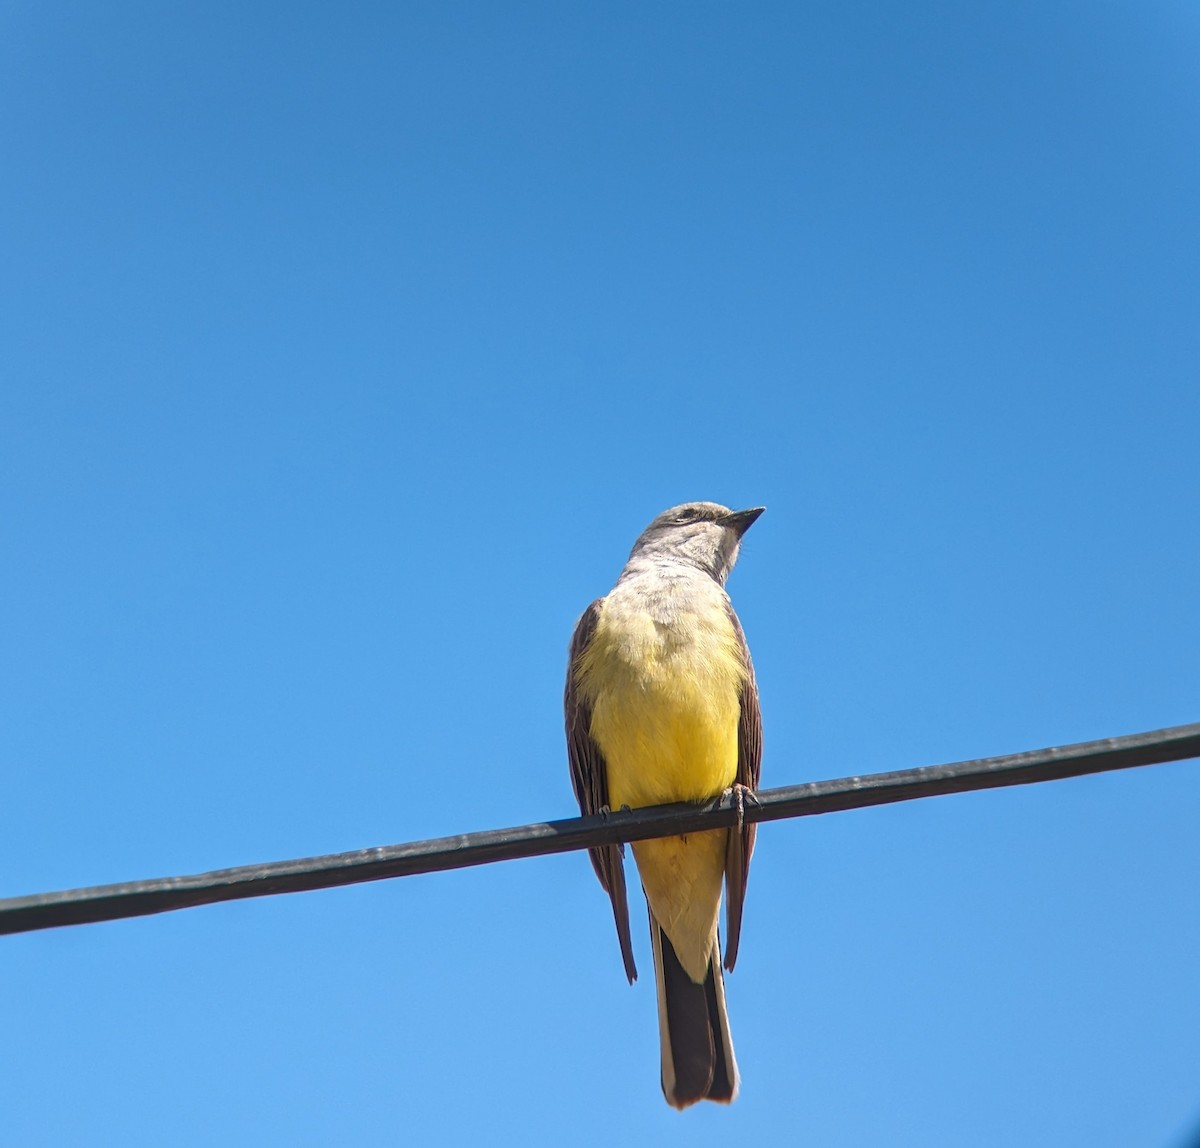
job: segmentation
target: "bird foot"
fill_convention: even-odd
[[[725,791],[718,800],[718,804],[728,798],[736,813],[737,817],[736,825],[740,833],[744,827],[745,812],[746,802],[751,803],[756,806],[760,805],[754,791],[749,787],[741,783],[736,783]]]
[[[609,818],[614,812],[609,805],[606,804],[598,808],[598,812],[603,819]],[[616,812],[625,813],[632,813],[631,807],[626,804],[622,804]],[[617,847],[623,859],[625,855],[625,843],[618,843]],[[636,973],[633,978],[636,979]]]

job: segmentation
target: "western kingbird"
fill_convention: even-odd
[[[567,743],[574,789],[583,814],[681,801],[709,802],[737,785],[739,800],[759,783],[762,738],[758,694],[748,646],[724,586],[736,560],[741,538],[764,508],[735,511],[714,503],[696,502],[673,507],[656,517],[638,539],[614,589],[584,612],[572,638],[565,696]],[[755,826],[749,825],[633,843],[633,851],[648,904],[657,988],[663,1091],[668,1103],[680,1109],[703,1099],[729,1103],[736,1095],[739,1081],[727,1016],[718,932],[722,876],[727,890],[725,969],[734,969]],[[590,850],[596,872],[611,900],[625,969],[631,984],[636,978],[620,845]]]

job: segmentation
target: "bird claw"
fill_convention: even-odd
[[[723,792],[718,804],[728,798],[737,815],[736,825],[739,833],[744,830],[745,810],[746,803],[749,802],[756,806],[760,805],[755,793],[751,788],[741,783],[736,783]]]

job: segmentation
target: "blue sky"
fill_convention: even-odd
[[[756,657],[766,728],[764,784],[777,785],[1035,748],[1200,720],[1196,429],[1200,411],[1200,19],[1190,3],[829,4],[5,4],[0,15],[0,782],[0,896],[205,870],[572,815],[560,711],[566,645],[577,614],[610,586],[635,535],[663,507],[691,498],[767,507],[729,584]],[[20,1145],[459,1142],[723,1143],[731,1136],[836,1146],[1148,1145],[1180,1148],[1200,1124],[1196,762],[1073,781],[774,824],[761,831],[729,1010],[745,1083],[735,1106],[671,1112],[659,1096],[653,989],[625,986],[608,905],[578,854],[2,940],[5,1133]]]

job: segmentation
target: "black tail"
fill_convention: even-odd
[[[695,983],[683,969],[669,939],[651,913],[650,920],[657,983],[662,1063],[662,1088],[668,1103],[680,1110],[705,1098],[728,1104],[737,1094],[738,1079],[727,1015],[718,939],[715,934],[706,977],[703,983]]]

